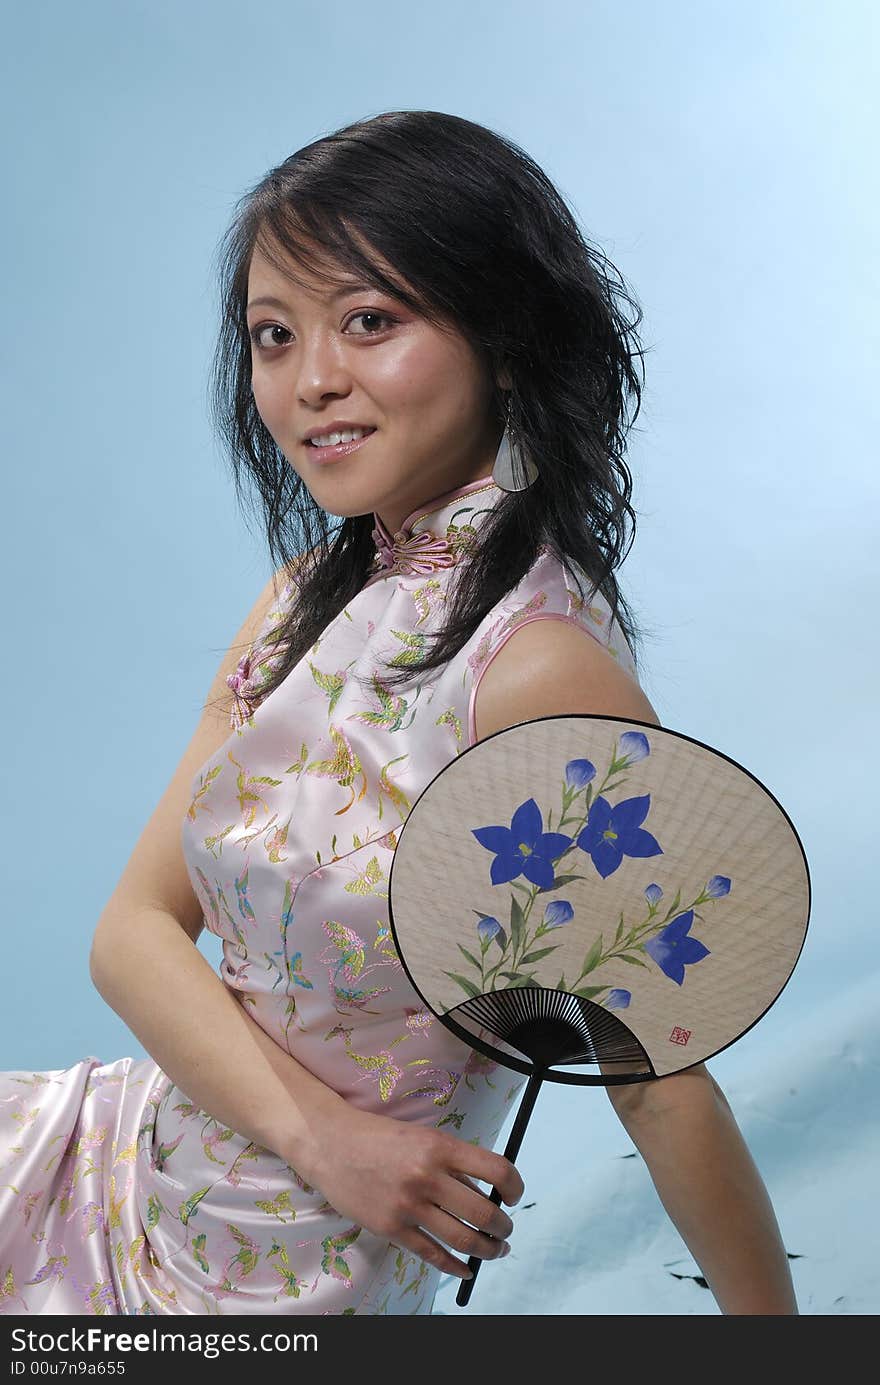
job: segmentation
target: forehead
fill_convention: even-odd
[[[256,248],[252,255],[248,271],[248,291],[249,297],[262,293],[272,293],[285,298],[295,298],[301,294],[309,297],[328,298],[339,288],[344,287],[346,281],[355,282],[355,276],[341,266],[328,263],[307,268],[290,259],[281,262],[270,260]]]
[[[248,272],[248,288],[250,297],[261,291],[282,293],[291,298],[301,293],[316,298],[331,298],[347,288],[364,285],[367,281],[363,272],[334,258],[326,248],[313,242],[304,242],[296,247],[303,259],[297,258],[275,240],[259,236],[251,254]],[[401,283],[400,277],[381,255],[363,246],[364,253],[380,272],[394,284]]]

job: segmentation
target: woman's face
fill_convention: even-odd
[[[502,430],[490,413],[491,383],[484,366],[464,337],[453,329],[441,331],[397,299],[350,278],[345,288],[295,270],[307,288],[292,283],[255,247],[249,270],[247,320],[251,339],[252,385],[256,407],[269,433],[319,505],[333,515],[351,517],[375,512],[393,534],[414,509],[448,491],[491,474]],[[350,454],[323,463],[304,437],[315,429],[326,432],[339,422],[375,428],[375,432]]]

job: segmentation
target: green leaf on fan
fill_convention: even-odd
[[[531,952],[524,956],[521,960],[523,964],[536,962],[540,960],[556,949],[559,945],[557,944]]]
[[[639,958],[633,956],[625,953],[620,955],[619,960],[620,960],[632,965],[636,965],[647,968],[647,964]]]
[[[574,993],[576,996],[589,1000],[606,989],[606,986],[596,986],[592,987],[585,987],[577,989]]]
[[[603,946],[603,937],[601,932],[586,955],[581,971],[581,975],[585,975],[596,967],[602,954]]]
[[[465,978],[457,974],[448,971],[443,973],[454,980],[466,993],[469,997],[474,998],[482,994],[474,984]]]
[[[514,947],[514,955],[521,945],[522,932],[524,921],[524,916],[522,908],[517,899],[511,896],[510,924],[511,936]]]
[[[481,966],[472,953],[471,953],[459,943],[458,945],[459,949],[470,963],[479,971],[481,971]]]

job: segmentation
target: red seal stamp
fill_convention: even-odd
[[[690,1039],[692,1031],[675,1026],[672,1030],[669,1038],[671,1042],[682,1045],[686,1045]]]

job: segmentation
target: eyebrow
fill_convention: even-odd
[[[352,281],[330,295],[330,301],[334,301],[364,289],[375,292],[375,287],[358,281]],[[260,306],[268,306],[284,310],[289,306],[282,300],[273,296],[263,296],[248,301],[247,310]]]

